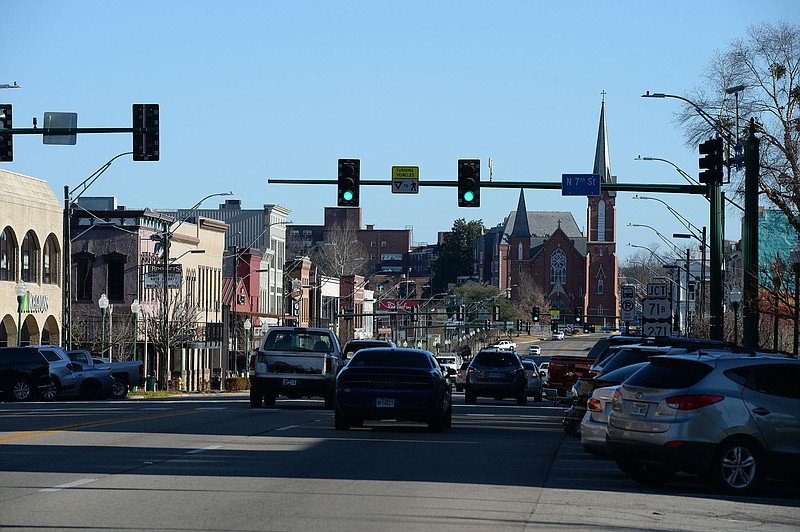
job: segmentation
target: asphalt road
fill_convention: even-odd
[[[623,475],[611,461],[595,458],[582,450],[578,441],[565,436],[559,425],[562,409],[545,401],[518,408],[513,401],[478,400],[478,405],[464,405],[462,393],[455,396],[453,429],[435,435],[420,424],[384,422],[345,432],[334,430],[332,412],[324,409],[321,400],[279,401],[276,409],[251,409],[246,394],[190,395],[159,400],[29,403],[0,403],[0,527],[13,529],[222,530],[404,530],[704,530],[797,530],[800,522],[800,486],[770,481],[756,498],[722,498],[693,477],[678,475],[673,482],[659,489],[643,489]]]

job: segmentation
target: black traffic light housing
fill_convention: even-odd
[[[534,306],[533,308],[532,306],[532,312],[531,317],[532,315],[532,320],[534,323],[538,323],[540,318],[540,309],[538,306]]]
[[[574,310],[575,323],[579,324],[583,322],[583,309],[579,307],[575,307]]]
[[[458,207],[480,207],[480,159],[468,159],[470,160],[458,159]]]
[[[158,161],[160,153],[159,140],[159,104],[133,104],[132,109],[133,113],[133,129],[143,128],[147,131],[133,131],[133,161]]]
[[[556,321],[552,321],[551,324],[551,331],[554,332],[558,332],[558,324]]]
[[[338,159],[338,180],[337,205],[341,207],[359,207],[360,175],[360,159]]]
[[[498,305],[494,305],[493,308],[493,321],[497,322],[500,321],[500,306]]]
[[[702,157],[699,160],[699,168],[703,170],[699,175],[699,182],[707,184],[717,184],[721,185],[723,181],[723,168],[724,164],[723,149],[723,141],[720,137],[706,141],[700,144],[699,148],[699,152]]]
[[[5,135],[0,135],[0,162],[8,162],[13,161],[13,137],[10,133]],[[12,104],[0,104],[0,129],[12,129]]]
[[[584,322],[583,327],[583,332],[586,333],[590,333],[591,331],[591,327],[588,323]]]

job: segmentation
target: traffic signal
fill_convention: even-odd
[[[344,207],[350,206],[355,207],[359,207],[360,169],[360,159],[338,159],[338,183],[337,206]]]
[[[496,321],[500,321],[500,306],[498,305],[494,305],[493,308],[493,321],[498,322]]]
[[[534,323],[538,323],[540,318],[539,313],[540,315],[540,310],[538,306],[534,306],[533,308],[532,306],[532,320]]]
[[[135,104],[132,106],[133,112],[133,129],[146,129],[146,131],[133,131],[133,161],[158,161],[160,152],[159,145],[159,104]]]
[[[551,324],[551,331],[554,332],[558,332],[558,324],[556,321],[552,321]]]
[[[11,134],[0,135],[0,162],[8,162],[13,161],[13,138]],[[12,108],[11,104],[0,104],[0,129],[12,129]]]
[[[575,322],[579,324],[582,323],[583,319],[583,309],[579,307],[574,307],[574,312]]]
[[[583,326],[583,332],[588,334],[589,333],[591,332],[591,327],[588,323],[584,323]]]
[[[480,207],[480,160],[474,159],[465,160],[461,159],[458,162],[458,207]]]
[[[699,175],[699,182],[707,184],[722,184],[723,178],[723,167],[724,163],[723,152],[723,142],[721,138],[715,138],[707,141],[699,145],[699,152],[702,157],[699,160],[699,168],[704,170]]]

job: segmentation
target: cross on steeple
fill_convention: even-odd
[[[604,101],[605,95],[608,94],[603,90],[601,93],[602,97],[602,102],[600,103],[604,103]]]

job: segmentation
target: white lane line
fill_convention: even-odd
[[[96,481],[98,479],[81,479],[72,482],[40,490],[42,492],[53,492],[78,486],[92,482]]]
[[[211,450],[217,449],[223,446],[219,445],[211,445],[213,446],[203,447],[205,448],[196,449],[189,451],[185,454],[195,454],[206,451]]]
[[[283,431],[292,429],[298,427],[298,425],[290,425],[288,426],[280,427],[273,430],[278,431]]]
[[[147,411],[163,411],[172,410],[172,408],[170,407],[151,407],[147,408],[143,408],[142,410]]]

